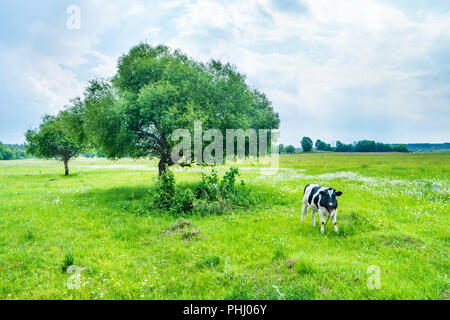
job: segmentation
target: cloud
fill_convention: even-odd
[[[9,92],[13,92],[21,99],[27,98],[42,112],[55,112],[70,98],[80,93],[86,80],[96,75],[108,77],[115,73],[117,58],[143,39],[155,44],[162,43],[182,50],[190,56],[204,61],[214,58],[233,63],[245,74],[251,85],[267,93],[281,117],[281,133],[283,142],[295,144],[305,135],[329,141],[341,140],[347,142],[367,138],[388,142],[443,141],[450,139],[449,105],[450,99],[450,10],[413,1],[408,3],[367,0],[284,0],[214,1],[208,0],[132,1],[81,0],[79,4],[81,11],[81,30],[72,31],[65,28],[66,11],[61,5],[42,4],[48,12],[44,17],[38,5],[27,10],[28,23],[24,20],[15,30],[15,39],[0,37],[4,46],[3,57],[10,62],[4,77],[11,79]],[[9,19],[5,28],[13,29]],[[6,134],[0,131],[0,139]]]
[[[308,8],[302,1],[298,0],[272,0],[272,6],[277,9],[280,10],[292,13],[294,13],[299,14],[297,13],[303,14],[308,12]]]
[[[342,139],[350,142],[359,138],[368,138],[396,142],[403,141],[448,140],[450,121],[439,121],[439,129],[430,134],[418,133],[419,121],[433,121],[433,113],[448,114],[443,108],[448,102],[449,89],[447,76],[440,84],[435,83],[433,89],[427,88],[428,78],[433,73],[441,74],[440,70],[432,69],[436,59],[432,52],[444,39],[449,40],[450,14],[436,15],[430,13],[418,20],[414,20],[399,9],[368,0],[330,1],[305,1],[304,6],[308,10],[288,10],[289,3],[274,5],[273,1],[249,1],[244,4],[198,1],[187,6],[185,14],[176,19],[178,33],[170,42],[172,46],[178,46],[192,55],[204,59],[215,57],[234,63],[247,75],[250,83],[268,93],[282,118],[282,135],[291,143],[295,143],[300,135],[310,135],[317,138],[332,140]],[[260,14],[261,9],[269,14]]]
[[[76,76],[73,72],[58,65],[51,58],[45,58],[32,66],[22,76],[24,87],[28,88],[31,100],[39,107],[47,109],[47,112],[54,114],[64,106],[67,105],[70,99],[82,94],[84,86],[82,82],[76,80]]]
[[[145,12],[145,7],[143,5],[139,4],[133,4],[132,7],[130,7],[126,13],[126,16],[129,17]]]

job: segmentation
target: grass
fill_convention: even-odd
[[[25,160],[17,161],[0,161],[0,299],[448,299],[449,241],[449,172],[450,154],[348,154],[315,153],[281,156],[279,173],[269,177],[261,176],[256,166],[241,165],[242,177],[258,199],[256,207],[245,211],[240,209],[222,215],[188,216],[183,220],[149,210],[148,202],[156,173],[155,162],[123,160],[115,163],[104,160],[81,159],[71,162],[71,176],[64,177],[62,163],[51,161]],[[339,200],[339,235],[334,233],[331,224],[327,225],[324,236],[312,226],[310,213],[304,224],[300,224],[301,197],[306,183],[319,183],[345,192]],[[176,170],[175,179],[183,185],[191,186],[200,181],[202,168]],[[68,289],[67,282],[71,275],[64,271],[71,265],[77,265],[81,271],[81,288]],[[371,275],[367,269],[374,265],[381,269],[381,289],[370,290],[366,284]],[[219,168],[222,175],[226,168]]]

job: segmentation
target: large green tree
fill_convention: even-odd
[[[83,145],[78,142],[71,133],[69,129],[69,125],[70,121],[68,117],[68,111],[55,116],[45,115],[41,124],[38,129],[33,130],[29,130],[25,133],[26,141],[25,148],[28,153],[36,157],[46,159],[50,159],[54,158],[63,161],[65,169],[65,176],[69,175],[69,160],[79,154],[83,149]]]
[[[97,147],[102,154],[114,159],[128,156],[136,158],[145,157],[159,157],[159,174],[165,172],[167,167],[175,164],[171,157],[172,149],[177,144],[170,139],[175,129],[187,129],[193,135],[194,121],[202,121],[204,131],[212,127],[221,131],[225,140],[225,129],[274,129],[279,127],[279,116],[273,110],[271,103],[265,95],[247,85],[244,76],[238,72],[235,67],[213,60],[207,63],[200,63],[189,58],[178,50],[172,51],[166,46],[153,46],[142,42],[120,58],[118,62],[118,71],[111,81],[96,79],[91,81],[85,93],[83,103],[83,122],[84,132],[88,132],[87,137],[88,142]]]

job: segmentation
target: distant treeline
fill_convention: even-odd
[[[320,151],[341,152],[409,152],[408,145],[404,144],[398,145],[391,145],[373,141],[367,140],[363,140],[356,142],[352,144],[345,144],[340,141],[336,141],[336,147],[333,147],[329,144],[319,139],[315,144],[315,149]],[[307,153],[313,149],[313,141],[308,137],[304,137],[301,142],[302,150]],[[293,145],[285,146],[281,143],[279,146],[279,153],[294,154],[297,150]]]
[[[409,152],[407,145],[404,144],[400,145],[391,145],[373,141],[365,140],[356,142],[355,144],[345,144],[339,141],[336,142],[336,147],[326,151],[347,152]],[[324,150],[319,148],[318,148],[318,150]],[[329,149],[328,146],[327,144],[327,149]]]
[[[28,157],[26,154],[25,150],[23,145],[13,144],[15,145],[2,144],[4,143],[0,142],[0,160],[11,160],[24,159]]]
[[[32,156],[26,153],[25,147],[22,143],[21,145],[17,144],[4,144],[0,141],[0,161],[3,160],[16,160],[23,159],[32,158]],[[77,155],[79,156],[89,158],[105,158],[105,156],[101,154],[94,152],[90,151],[92,152],[88,152]]]
[[[93,152],[89,152],[87,153],[81,154],[80,156],[87,158],[105,158],[107,157],[103,155],[98,153]]]
[[[450,151],[450,143],[442,143],[438,144],[426,143],[414,143],[412,144],[407,144],[408,150],[412,152],[433,152],[446,151]],[[394,144],[393,144],[392,146],[398,146]]]

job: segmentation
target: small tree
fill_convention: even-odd
[[[295,152],[295,147],[291,145],[287,146],[285,150],[286,152],[286,153],[290,154],[294,154]]]
[[[27,152],[32,155],[38,158],[49,159],[58,159],[64,162],[65,170],[65,175],[69,176],[69,168],[68,166],[69,160],[78,154],[83,150],[83,146],[76,141],[70,133],[66,117],[62,113],[57,116],[44,115],[42,123],[37,130],[28,130],[25,134],[26,140],[27,142],[25,146]]]
[[[303,151],[304,152],[310,152],[312,149],[313,145],[313,141],[308,137],[303,137],[302,141],[301,139],[301,143]]]
[[[317,150],[326,151],[330,151],[332,150],[331,145],[326,143],[327,142],[324,142],[319,139],[318,139],[315,144]]]

